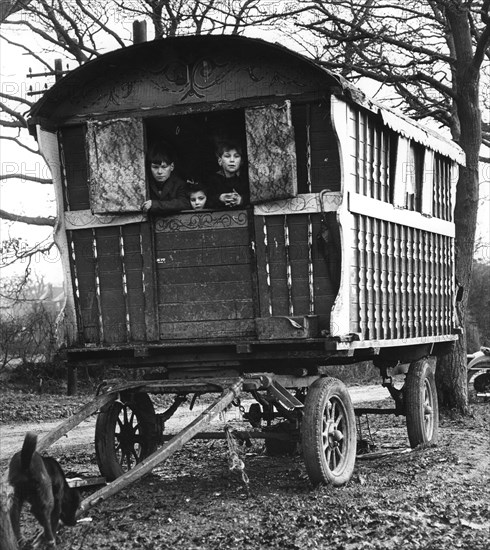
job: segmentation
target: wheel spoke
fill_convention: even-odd
[[[322,422],[322,442],[327,466],[333,472],[342,465],[344,459],[343,446],[344,435],[343,428],[345,420],[344,411],[341,402],[333,396],[326,405]]]
[[[305,410],[303,420],[303,453],[308,474],[313,483],[331,483],[336,486],[345,484],[352,474],[355,462],[355,416],[351,400],[346,387],[342,382],[333,378],[322,378],[313,383],[309,389],[305,402]]]

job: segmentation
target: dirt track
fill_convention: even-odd
[[[314,487],[309,483],[301,453],[283,457],[270,457],[260,440],[254,440],[252,447],[239,447],[249,481],[246,486],[241,476],[231,468],[226,441],[193,440],[136,483],[90,509],[75,527],[59,530],[57,550],[173,550],[177,548],[200,550],[384,550],[399,548],[406,550],[489,550],[490,514],[490,489],[488,448],[490,419],[488,403],[478,401],[472,405],[473,414],[464,418],[445,413],[441,415],[439,444],[409,450],[405,418],[391,415],[371,415],[369,439],[375,444],[375,452],[358,457],[353,477],[346,486],[339,488],[328,486]],[[2,457],[19,448],[26,430],[47,431],[86,403],[85,397],[71,398],[61,395],[41,395],[10,389],[0,392],[1,446]],[[69,477],[90,477],[98,475],[93,439],[94,431],[92,418],[50,448],[49,453],[59,460]],[[386,398],[388,391],[379,386],[351,388],[351,397],[356,404]],[[38,525],[26,507],[22,519],[22,528],[28,542],[34,538]],[[190,418],[184,405],[167,426],[171,433]],[[239,422],[240,416],[235,407],[220,422]],[[198,414],[208,405],[197,402],[194,414]],[[82,492],[84,498],[95,489],[87,486]],[[391,406],[389,399],[381,405]]]

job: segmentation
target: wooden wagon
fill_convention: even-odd
[[[114,366],[137,374],[129,383],[107,384],[87,414],[101,405],[95,437],[99,469],[110,480],[155,464],[175,448],[196,435],[209,420],[245,390],[257,400],[245,415],[273,453],[300,443],[311,482],[340,485],[351,479],[356,455],[355,412],[346,387],[338,380],[326,375],[330,366],[373,361],[395,402],[394,413],[406,415],[411,446],[437,439],[438,410],[434,379],[434,361],[458,338],[454,310],[454,189],[463,153],[456,144],[367,98],[345,80],[279,45],[236,36],[189,36],[146,42],[109,53],[76,69],[56,83],[33,108],[28,122],[53,175],[59,209],[55,237],[62,255],[67,297],[62,325],[62,348],[70,372],[87,365]],[[178,212],[161,218],[146,215],[140,205],[149,196],[144,152],[157,138],[169,141],[179,153],[176,166],[182,177],[204,179],[215,169],[214,139],[229,132],[245,144],[251,205],[245,208]],[[217,402],[187,431],[157,450],[165,422],[189,394],[220,393]],[[156,414],[150,395],[175,394],[175,402],[164,414]],[[403,390],[394,389],[391,374],[401,365],[409,365]],[[71,427],[78,417],[56,434]]]

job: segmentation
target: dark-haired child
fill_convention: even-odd
[[[203,210],[206,206],[207,201],[208,193],[207,187],[200,183],[192,181],[187,181],[188,189],[187,193],[192,210]]]
[[[142,210],[151,214],[158,215],[162,215],[187,209],[189,208],[189,202],[186,193],[186,183],[173,172],[175,167],[173,154],[164,144],[158,143],[149,148],[147,155],[147,162],[149,170],[149,176],[150,200],[145,201],[142,206]]]
[[[215,208],[220,208],[224,206],[230,208],[247,206],[249,202],[249,197],[248,182],[246,178],[246,174],[243,168],[243,160],[242,149],[236,142],[229,141],[219,143],[216,153],[218,162],[220,167],[219,171],[210,178],[209,185],[211,193],[211,205]]]

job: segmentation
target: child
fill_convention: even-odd
[[[213,207],[218,208],[225,206],[228,207],[243,207],[248,205],[249,199],[248,183],[246,180],[246,175],[242,169],[242,150],[239,145],[231,141],[227,141],[219,144],[216,152],[220,170],[210,178],[210,187],[212,190],[211,202]]]
[[[174,158],[172,154],[163,143],[157,143],[149,148],[147,155],[147,162],[149,166],[149,176],[150,200],[145,201],[141,207],[143,211],[155,215],[161,215],[184,210],[189,208],[189,203],[187,198],[185,182],[173,173],[174,169]]]
[[[202,210],[206,207],[207,197],[208,192],[206,187],[201,183],[192,181],[188,181],[188,194],[190,205],[193,210]]]

